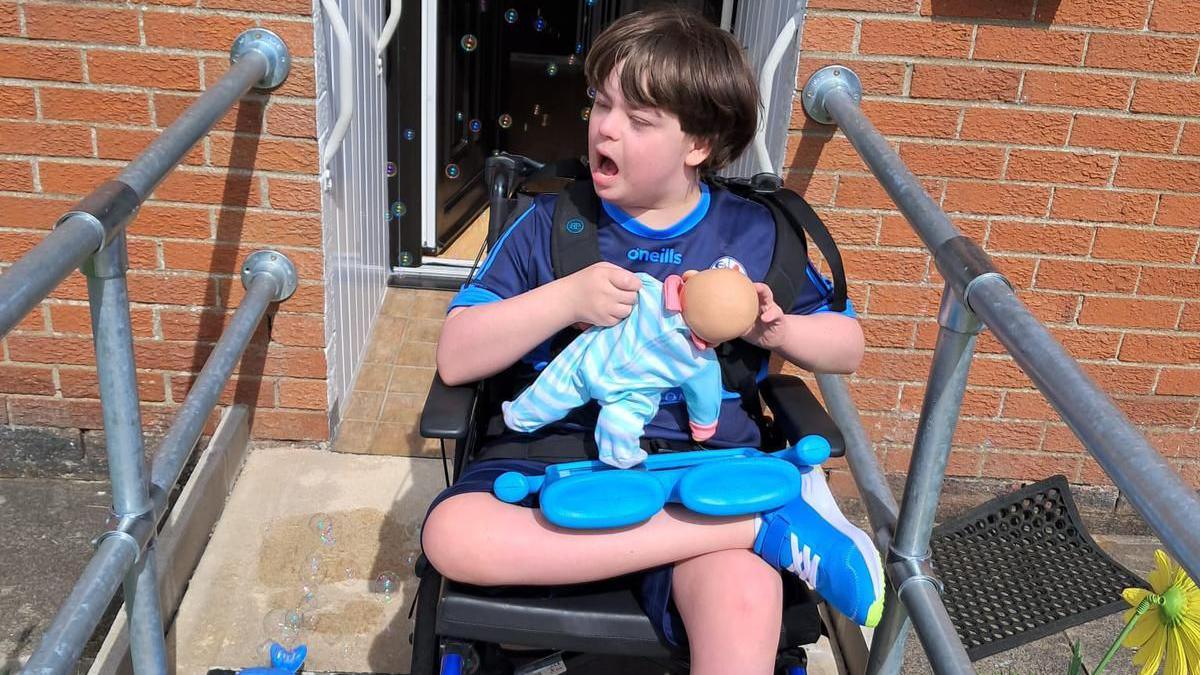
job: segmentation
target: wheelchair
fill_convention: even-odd
[[[637,575],[572,586],[481,588],[443,578],[422,556],[415,567],[419,582],[415,599],[411,675],[458,674],[534,674],[568,672],[687,673],[688,661],[686,650],[673,649],[658,633],[640,607],[636,594]],[[494,379],[452,388],[436,376],[424,404],[420,425],[421,436],[441,441],[444,461],[447,441],[452,445],[453,479],[473,461],[484,436],[486,424],[499,402]],[[758,417],[766,450],[778,449],[808,434],[823,435],[830,443],[832,456],[844,455],[845,441],[833,420],[801,379],[774,373],[759,384],[759,394],[769,413]],[[802,646],[814,644],[825,631],[818,608],[820,599],[792,575],[784,575],[784,609],[776,671],[788,675],[802,672],[806,657]],[[546,173],[546,166],[520,156],[501,154],[488,159],[484,177],[490,188],[489,245],[496,240],[516,203],[514,196],[525,180]]]

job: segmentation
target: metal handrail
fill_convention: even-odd
[[[136,674],[166,673],[167,661],[155,566],[154,545],[158,523],[167,511],[169,497],[219,396],[271,302],[283,301],[297,289],[296,271],[284,254],[260,250],[247,257],[240,274],[247,293],[191,388],[158,449],[149,477],[145,466],[126,273],[129,269],[124,229],[145,200],[191,148],[250,88],[271,89],[285,81],[290,65],[286,44],[272,32],[256,27],[238,36],[231,49],[232,67],[114,179],[99,186],[59,220],[53,232],[0,276],[0,337],[4,336],[78,266],[87,278],[115,521],[96,541],[96,550],[22,673],[72,673],[86,643],[118,589],[122,587],[130,618],[130,649]]]
[[[860,432],[859,444],[848,442],[847,457],[880,544],[889,534],[887,575],[901,602],[890,602],[874,635],[868,673],[896,672],[910,613],[935,672],[974,672],[942,604],[936,581],[928,571],[929,539],[976,335],[983,325],[992,331],[1177,560],[1193,578],[1200,578],[1200,533],[1187,520],[1200,510],[1200,498],[1152,447],[1110,399],[1016,297],[1011,286],[980,247],[959,232],[860,109],[861,83],[851,69],[836,65],[822,68],[809,79],[802,92],[805,111],[817,122],[837,124],[931,252],[946,283],[939,320],[940,327],[903,498],[898,512],[871,452]],[[861,432],[857,414],[839,379],[819,376],[832,413],[837,421]]]

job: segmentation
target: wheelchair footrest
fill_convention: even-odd
[[[942,598],[972,661],[983,658],[1126,608],[1120,592],[1128,587],[1147,585],[1100,549],[1085,530],[1064,477],[1059,475],[990,501],[936,528],[931,541],[935,569],[945,588]]]

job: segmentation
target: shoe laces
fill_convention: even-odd
[[[813,553],[808,545],[801,546],[796,536],[792,534],[790,538],[791,552],[791,562],[786,568],[791,572],[807,583],[814,591],[817,587],[818,568],[822,557]]]

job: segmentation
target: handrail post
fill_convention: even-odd
[[[946,618],[939,635],[918,634],[931,662],[937,672],[972,672],[970,661],[943,606],[930,603],[927,597],[914,607],[905,594],[916,584],[930,586],[940,592],[937,582],[928,572],[931,556],[929,542],[976,340],[982,325],[947,284],[943,292],[939,322],[939,332],[915,438],[909,470],[893,538],[888,553],[888,576],[895,593],[904,603],[893,602],[885,607],[884,616],[874,638],[867,673],[878,673],[906,630],[906,605],[923,616],[913,618],[934,623],[939,615]],[[916,595],[928,595],[928,589]]]
[[[231,47],[231,68],[114,179],[99,186],[60,219],[53,232],[0,276],[0,338],[4,335],[79,265],[87,282],[116,524],[95,541],[96,551],[22,672],[40,674],[72,673],[88,639],[94,631],[119,584],[123,587],[129,620],[133,667],[138,675],[166,673],[167,661],[154,557],[154,538],[158,517],[165,511],[167,498],[216,400],[215,394],[206,409],[178,415],[172,428],[180,427],[191,440],[180,453],[167,452],[171,481],[152,489],[146,467],[126,274],[128,261],[124,229],[142,203],[188,151],[252,87],[267,89],[279,86],[287,77],[291,62],[285,43],[271,31],[255,27],[242,33]],[[282,254],[261,251],[251,256],[242,275],[250,274],[245,307],[234,313],[247,326],[221,338],[217,351],[225,354],[216,368],[207,363],[199,380],[215,381],[219,393],[270,301],[286,298],[296,287],[296,271]],[[194,406],[200,397],[189,395],[186,401]]]
[[[86,262],[81,269],[86,277],[91,314],[114,512],[119,519],[143,517],[152,511],[146,468],[126,274],[129,265],[124,231],[119,231],[114,239]],[[123,588],[131,629],[131,648],[135,673],[140,675],[166,672],[166,652],[158,599],[154,559],[148,547],[142,550],[134,566],[126,575]]]

